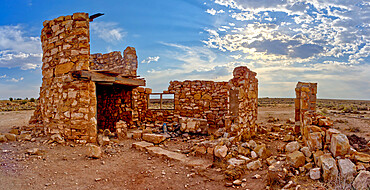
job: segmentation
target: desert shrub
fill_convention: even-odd
[[[30,102],[35,102],[35,98],[30,98]]]
[[[23,105],[27,103],[28,101],[27,100],[23,100],[23,102],[22,100],[20,104]]]
[[[11,97],[8,99],[11,101],[13,101],[13,98]]]
[[[343,108],[343,110],[345,113],[349,113],[353,110],[352,109],[351,107],[347,107],[347,106]]]
[[[324,114],[328,114],[329,113],[327,109],[325,108],[324,108],[320,111]]]

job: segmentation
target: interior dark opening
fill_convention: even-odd
[[[97,105],[97,126],[98,130],[108,129],[112,132],[116,132],[115,126],[116,122],[122,120],[127,122],[125,123],[132,123],[132,90],[133,88],[129,86],[113,84],[109,85],[103,85],[96,83]]]

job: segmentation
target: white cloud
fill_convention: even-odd
[[[154,56],[156,57],[149,57],[141,61],[143,62],[140,63],[144,63],[157,62],[158,61],[160,57],[158,56]]]
[[[218,10],[218,11],[212,8],[213,9],[207,9],[206,12],[212,15],[221,14],[219,13],[224,13],[224,11],[222,10]]]
[[[229,8],[229,17],[235,19],[235,23],[231,25],[229,20],[223,24],[228,24],[233,27],[229,32],[216,26],[218,30],[226,33],[221,35],[211,28],[206,29],[209,33],[209,38],[203,41],[209,48],[216,48],[222,51],[240,51],[247,54],[247,59],[257,60],[262,59],[268,62],[280,60],[284,61],[288,59],[292,60],[309,58],[307,61],[320,58],[325,59],[333,57],[339,58],[353,64],[365,64],[369,57],[369,49],[362,46],[367,47],[370,42],[369,34],[370,28],[369,19],[370,9],[369,5],[360,0],[350,1],[339,0],[334,2],[324,0],[320,1],[312,0],[307,1],[293,0],[284,0],[280,1],[270,0],[265,1],[253,0],[214,0],[215,3]]]
[[[26,35],[24,29],[20,24],[15,26],[0,26],[0,67],[9,67],[7,68],[19,67],[25,70],[30,69],[34,69],[41,66],[42,60],[41,61],[42,56],[41,43],[39,37],[30,37]]]
[[[103,39],[105,41],[110,43],[114,43],[120,41],[125,37],[127,33],[121,28],[118,25],[118,23],[110,22],[93,22],[90,24],[90,28],[93,34],[97,34],[99,38]]]
[[[0,80],[2,78],[6,78],[8,76],[5,74],[1,76],[0,75]]]
[[[16,78],[12,78],[9,80],[6,81],[13,82],[18,82],[23,80],[25,78],[23,77],[17,79]]]

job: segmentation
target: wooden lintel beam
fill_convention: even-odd
[[[143,79],[127,78],[119,77],[115,77],[107,75],[102,73],[87,71],[81,71],[78,73],[81,78],[86,78],[91,80],[92,81],[96,82],[111,83],[124,85],[133,86],[145,86],[145,80]]]
[[[115,83],[120,84],[132,86],[145,86],[145,80],[141,79],[135,79],[127,78],[115,77],[116,79]]]

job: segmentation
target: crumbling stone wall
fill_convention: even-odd
[[[102,85],[96,84],[97,106],[97,119],[98,129],[108,129],[112,132],[116,131],[115,124],[121,120],[126,122],[127,124],[131,125],[133,124],[132,119],[132,87],[129,87],[121,85]]]
[[[256,77],[257,74],[244,66],[240,66],[235,68],[233,72],[233,78],[229,82],[230,87],[230,91],[236,91],[237,101],[237,107],[235,113],[230,113],[230,118],[232,122],[237,125],[230,125],[230,128],[226,128],[228,132],[235,133],[236,131],[236,135],[242,135],[247,139],[254,135],[257,131],[257,127],[256,123],[257,119],[258,97],[258,81]]]
[[[94,82],[76,79],[72,77],[71,71],[85,70],[89,70],[90,45],[89,42],[89,18],[87,13],[74,13],[73,15],[61,16],[53,20],[44,22],[41,37],[43,53],[43,64],[42,69],[43,81],[40,90],[40,111],[35,113],[41,113],[41,117],[33,117],[43,120],[34,122],[43,124],[37,126],[44,127],[46,133],[60,133],[65,139],[75,139],[84,140],[88,142],[94,142],[96,138],[96,105],[95,86]]]
[[[224,117],[228,112],[228,91],[229,87],[227,82],[201,81],[200,80],[192,81],[187,80],[182,82],[178,81],[171,81],[168,89],[168,93],[173,93],[174,95],[175,109],[174,114],[183,117],[189,117],[207,119],[208,123],[211,128],[216,126],[223,127],[224,125]]]
[[[201,119],[206,119],[210,130],[214,131],[220,128],[226,127],[228,132],[232,132],[236,135],[245,135],[249,136],[254,135],[257,129],[256,123],[257,115],[258,80],[256,78],[256,73],[252,72],[246,67],[237,67],[234,71],[234,78],[227,82],[202,81],[198,80],[192,81],[171,81],[167,91],[163,92],[174,94],[174,110],[164,110],[148,109],[148,97],[152,90],[141,88],[133,91],[134,107],[137,107],[138,120],[147,127],[152,127],[157,128],[162,126],[163,122],[170,124],[174,122],[179,124],[179,117],[185,117]],[[233,100],[235,103],[235,114],[230,111],[230,100],[234,98],[230,96],[232,90],[237,93]],[[230,124],[234,124],[232,128]]]
[[[296,132],[300,132],[299,128],[303,129],[303,125],[304,117],[305,113],[308,112],[314,113],[316,110],[316,99],[317,87],[317,83],[312,83],[298,82],[295,89],[296,93],[295,106],[295,114],[296,128]]]
[[[98,53],[96,54],[91,54],[90,57],[90,69],[93,70],[98,70],[111,71],[116,73],[120,73],[123,76],[136,76],[137,67],[138,65],[136,52],[135,48],[131,47],[127,47],[124,52],[123,58],[121,52],[117,51],[112,52],[105,54]]]

